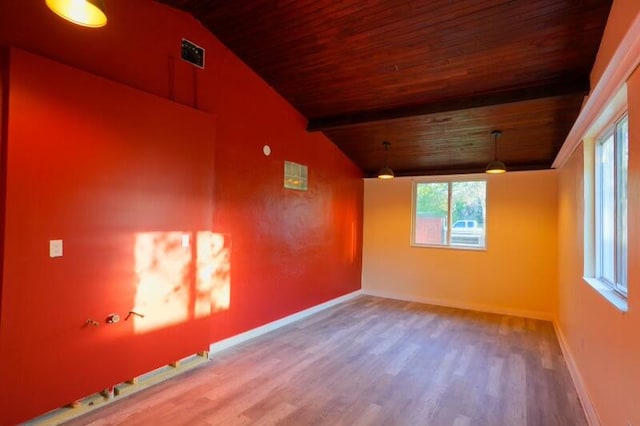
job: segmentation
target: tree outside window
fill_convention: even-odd
[[[412,241],[414,245],[435,246],[453,246],[465,248],[485,248],[486,185],[486,181],[416,182],[414,189],[414,204],[413,237]]]

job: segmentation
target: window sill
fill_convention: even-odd
[[[622,312],[628,312],[628,300],[608,286],[596,279],[591,277],[583,277],[584,281],[592,287],[596,291],[619,310]]]
[[[475,246],[455,245],[442,245],[420,244],[410,243],[411,247],[416,248],[424,248],[441,249],[458,250],[476,252],[480,252],[487,251],[486,246],[479,247]]]

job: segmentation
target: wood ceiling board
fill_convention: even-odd
[[[575,78],[570,81],[563,81],[536,87],[526,87],[494,93],[473,95],[462,98],[456,98],[419,105],[411,105],[378,111],[361,111],[357,113],[318,118],[310,121],[307,127],[308,131],[327,130],[334,128],[349,126],[393,119],[424,115],[450,111],[463,110],[479,107],[503,104],[570,94],[583,97],[588,91],[588,80]]]
[[[521,133],[519,150],[505,153],[516,167],[548,168],[577,114],[613,0],[185,0],[158,0],[192,14],[310,121],[310,129],[321,129],[366,172],[373,173],[379,167],[374,161],[381,153],[381,137],[371,129],[381,129],[371,121],[416,115],[421,123],[430,115],[451,117],[447,131],[459,134],[456,140],[472,140],[482,133],[485,145],[491,141],[485,136],[493,127],[508,128]],[[428,160],[416,163],[410,148],[406,148],[408,158],[400,158],[403,149],[398,149],[396,172],[411,174],[479,169],[490,153],[478,138],[476,148],[440,149]],[[542,115],[548,118],[548,123],[535,129],[535,118],[515,120],[511,125],[500,113],[471,125],[462,119],[468,109],[493,110],[493,105],[563,97],[572,98],[571,106],[549,102]],[[397,134],[399,142],[392,141],[392,152],[402,140],[420,140],[425,133],[424,126],[411,125],[400,130],[396,122],[392,136]],[[332,121],[355,126],[354,142],[363,144],[356,150],[348,146],[342,135],[348,130],[326,125]],[[544,93],[544,87],[557,87],[565,90]],[[534,93],[538,89],[536,96],[517,96],[518,91]],[[356,156],[357,152],[369,149],[369,153]],[[537,114],[537,108],[524,113]]]
[[[578,112],[583,99],[579,96],[568,95],[556,97],[414,117],[384,121],[328,130],[324,133],[368,175],[374,175],[383,163],[382,141],[386,140],[392,143],[388,154],[389,166],[400,174],[408,175],[424,173],[429,174],[436,170],[464,170],[481,171],[494,156],[493,140],[490,135],[491,129],[502,129],[503,135],[498,142],[499,158],[511,167],[535,164],[537,168],[548,168],[573,124],[573,118]]]
[[[205,2],[191,9],[216,35],[309,118],[344,112],[378,109],[386,105],[403,105],[491,91],[553,79],[571,77],[578,71],[586,78],[593,61],[594,52],[576,48],[585,45],[598,47],[602,27],[591,23],[593,19],[603,20],[599,5],[607,2],[592,2],[596,7],[577,1],[504,1],[482,2],[472,1],[410,2],[320,1],[282,4],[275,2]]]

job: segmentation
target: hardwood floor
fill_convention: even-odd
[[[212,361],[183,375],[71,421],[68,425],[276,425],[412,425],[563,426],[587,424],[550,322],[362,296],[213,356]]]

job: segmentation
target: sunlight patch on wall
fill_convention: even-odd
[[[349,252],[349,263],[352,264],[355,262],[358,247],[357,242],[357,237],[356,224],[355,220],[351,220],[350,239],[349,238],[350,245],[348,252]]]
[[[191,259],[191,249],[182,247],[182,232],[159,233],[141,233],[136,236],[135,249],[135,271],[138,279],[135,302],[135,311],[142,313],[144,317],[134,317],[134,328],[136,332],[143,332],[187,321],[190,295],[189,278]]]
[[[228,239],[225,235],[208,232],[200,232],[197,237],[197,250],[198,254],[197,261],[197,282],[198,296],[196,306],[196,317],[210,314],[212,310],[217,311],[229,309],[230,303],[230,247],[227,243]]]
[[[230,300],[230,246],[225,235],[204,231],[185,239],[186,232],[153,232],[137,234],[135,242],[135,271],[137,278],[135,302],[135,311],[144,315],[134,317],[134,332],[142,333],[209,316],[212,312],[229,309]],[[185,244],[185,241],[196,241],[195,245]]]

